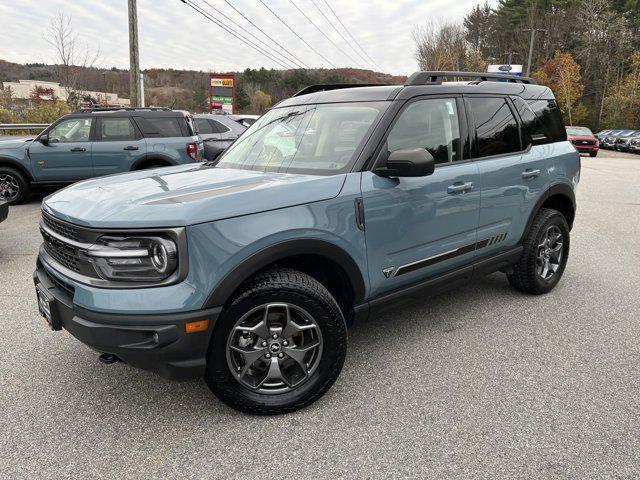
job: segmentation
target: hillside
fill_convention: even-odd
[[[402,76],[394,76],[374,71],[348,68],[297,70],[269,70],[263,69],[248,69],[237,73],[238,86],[237,91],[237,107],[242,112],[256,112],[264,108],[264,95],[256,92],[262,92],[271,98],[269,104],[273,104],[306,86],[318,83],[402,83],[406,77]],[[147,104],[199,111],[207,109],[209,72],[188,70],[168,69],[149,69],[142,71],[145,75],[145,99]],[[108,70],[97,68],[78,68],[81,89],[114,92],[126,99],[129,95],[129,74],[127,70],[112,68]],[[18,64],[0,60],[0,81],[15,81],[21,79],[33,79],[45,81],[57,81],[56,65],[34,64]]]

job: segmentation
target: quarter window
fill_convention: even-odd
[[[477,156],[482,157],[513,153],[521,150],[520,136],[517,122],[504,98],[487,98],[471,97],[469,101],[475,123],[478,152]]]
[[[101,118],[101,141],[119,141],[136,140],[136,134],[133,126],[128,118]]]
[[[462,159],[459,123],[455,99],[427,99],[413,102],[401,113],[388,136],[387,143],[389,152],[400,149],[423,148],[427,149],[437,163],[448,163]]]
[[[567,138],[560,110],[555,100],[527,100],[528,105],[533,111],[538,119],[538,122],[533,125],[532,136],[545,136],[548,142],[565,141]]]
[[[91,127],[93,119],[91,118],[76,118],[63,121],[51,129],[48,134],[50,143],[88,142],[90,138]]]

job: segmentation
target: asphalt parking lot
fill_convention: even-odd
[[[604,152],[595,159],[584,157],[569,263],[560,285],[544,297],[527,296],[513,291],[502,274],[491,275],[481,282],[393,312],[350,329],[348,358],[341,376],[330,392],[309,408],[283,417],[252,417],[232,411],[211,395],[203,381],[173,383],[123,364],[101,365],[95,353],[65,332],[49,332],[38,317],[31,276],[40,239],[38,231],[39,200],[11,209],[8,220],[0,224],[0,469],[0,478],[400,478],[639,478],[640,465],[640,156]]]

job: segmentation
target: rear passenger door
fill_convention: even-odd
[[[542,186],[548,181],[549,176],[548,165],[544,158],[544,152],[532,150],[521,132],[522,123],[511,100],[504,96],[484,96],[468,95],[465,99],[473,139],[472,155],[479,168],[481,187],[481,200],[478,233],[478,257],[482,258],[517,244],[524,230],[531,204],[535,202]]]
[[[96,140],[93,147],[93,160],[94,176],[99,176],[130,171],[134,165],[146,157],[146,143],[141,134],[129,117],[113,117],[105,116],[97,118]]]

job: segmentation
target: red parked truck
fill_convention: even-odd
[[[566,126],[567,138],[580,153],[587,153],[592,157],[596,157],[599,149],[598,139],[594,135],[589,128],[577,126]]]

